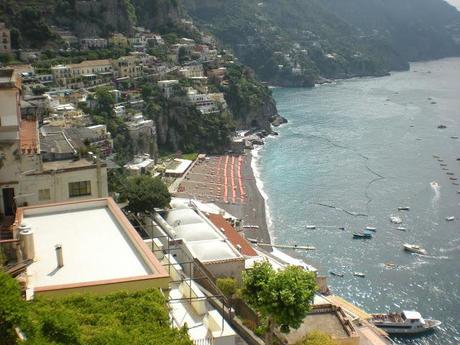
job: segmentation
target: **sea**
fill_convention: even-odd
[[[436,61],[412,63],[409,71],[395,72],[386,77],[343,80],[311,88],[276,88],[272,90],[280,114],[287,118],[289,123],[277,129],[279,135],[268,139],[265,145],[254,152],[254,167],[259,188],[266,199],[269,229],[274,243],[316,246],[316,252],[296,252],[326,275],[332,292],[344,297],[369,312],[385,312],[417,309],[424,317],[443,321],[440,329],[424,336],[394,339],[397,344],[460,344],[460,185],[460,107],[460,58],[450,58]],[[372,240],[355,240],[352,235],[368,226],[377,228]],[[403,250],[403,243],[417,244],[428,250],[428,255],[409,254]],[[391,216],[401,217],[403,223],[397,226],[389,221]],[[343,278],[331,276],[330,271],[344,274]],[[355,277],[354,272],[364,272],[365,278]],[[399,211],[397,207],[407,207],[410,211]],[[446,217],[456,217],[455,221],[447,221]],[[315,225],[317,229],[307,229],[307,225]],[[406,231],[397,230],[401,225]]]

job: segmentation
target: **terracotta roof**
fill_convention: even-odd
[[[87,60],[80,62],[82,63],[74,64],[70,64],[69,67],[89,67],[107,65],[111,65],[111,60],[105,59],[101,60]]]
[[[241,248],[240,251],[242,255],[249,256],[257,256],[257,254],[248,241],[241,236],[234,228],[230,223],[225,220],[225,218],[220,215],[214,214],[209,214],[208,217],[215,226],[220,229],[227,238],[236,249]]]
[[[34,120],[22,120],[20,124],[20,145],[22,154],[34,154],[38,153],[39,142],[38,137],[37,122]]]

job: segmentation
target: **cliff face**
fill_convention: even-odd
[[[176,24],[180,17],[180,11],[178,1],[170,0],[131,0],[136,11],[138,25],[148,28],[154,31],[164,31]]]

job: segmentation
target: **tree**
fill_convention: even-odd
[[[234,278],[233,278],[227,277],[229,278],[219,278],[216,280],[216,284],[220,291],[228,298],[232,298],[235,294],[237,290],[237,284]]]
[[[243,298],[263,316],[267,319],[268,325],[268,329],[266,335],[266,344],[272,344],[273,340],[273,333],[276,326],[280,326],[281,332],[288,332],[290,327],[297,329],[308,312],[315,292],[317,288],[314,274],[296,266],[290,266],[280,271],[275,271],[268,262],[261,262],[255,264],[251,269],[243,273],[243,285],[242,292]]]
[[[327,334],[315,331],[309,333],[303,340],[296,344],[297,345],[337,345],[337,342],[336,342]]]
[[[10,340],[14,338],[14,326],[20,326],[26,319],[26,302],[22,299],[20,287],[17,281],[11,277],[7,273],[0,269],[0,344],[7,344],[14,343]]]
[[[127,209],[133,212],[139,212],[143,213],[151,211],[155,208],[162,208],[168,205],[171,199],[171,196],[165,184],[161,180],[160,178],[153,178],[147,175],[140,175],[142,176],[128,177],[123,197],[128,198],[128,204]]]

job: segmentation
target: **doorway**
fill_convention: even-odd
[[[2,191],[3,196],[4,214],[6,216],[14,216],[15,214],[15,207],[14,192],[14,188],[3,188]]]

